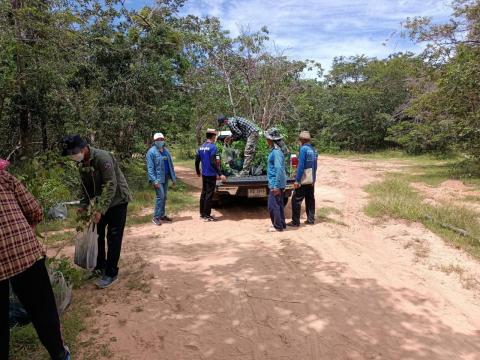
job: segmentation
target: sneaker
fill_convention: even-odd
[[[292,227],[299,227],[300,225],[292,221],[288,223],[287,222],[287,226]]]
[[[215,222],[219,220],[217,219],[212,216],[205,216],[204,219],[205,222]]]
[[[307,220],[307,221],[304,222],[304,224],[309,225],[314,225],[315,223],[316,222],[311,222]]]
[[[166,216],[164,216],[159,219],[163,221],[171,222],[173,221],[170,217]]]
[[[152,221],[152,223],[158,226],[162,225],[160,219],[158,218],[153,218]]]
[[[112,277],[104,275],[96,284],[98,287],[104,289],[109,287],[115,283],[118,279],[118,276]]]

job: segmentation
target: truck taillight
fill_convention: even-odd
[[[298,165],[298,159],[296,155],[294,154],[292,154],[290,160],[291,166],[296,168]]]

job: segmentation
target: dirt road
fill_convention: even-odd
[[[194,211],[178,214],[174,223],[156,227],[150,224],[127,229],[119,284],[105,291],[98,291],[89,285],[86,294],[96,306],[83,337],[95,339],[110,348],[104,355],[112,359],[179,360],[267,360],[366,359],[480,359],[480,291],[468,279],[480,279],[480,264],[460,251],[444,245],[443,241],[419,225],[390,220],[386,222],[368,218],[361,210],[368,200],[362,186],[381,178],[383,172],[401,169],[401,164],[320,157],[319,178],[316,190],[317,207],[336,207],[342,214],[333,215],[334,221],[274,234],[266,232],[269,222],[264,205],[233,206],[217,210],[218,223],[203,223]],[[180,169],[180,177],[193,185],[199,184],[189,169]],[[452,270],[460,268],[462,277]]]

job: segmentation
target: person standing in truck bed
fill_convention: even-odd
[[[244,152],[244,161],[242,170],[239,175],[241,176],[245,176],[249,175],[254,157],[256,153],[257,144],[259,139],[259,129],[253,122],[241,117],[234,117],[228,118],[221,114],[217,119],[218,125],[221,126],[227,125],[232,133],[232,136],[225,139],[225,143],[231,143],[232,141],[245,140],[246,144]]]

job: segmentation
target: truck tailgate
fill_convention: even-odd
[[[259,176],[241,176],[243,177],[237,176],[239,177],[232,176],[228,177],[224,184],[227,185],[265,185],[269,182],[266,175],[261,175]],[[291,179],[287,179],[287,184],[291,184],[295,181],[292,177]]]

